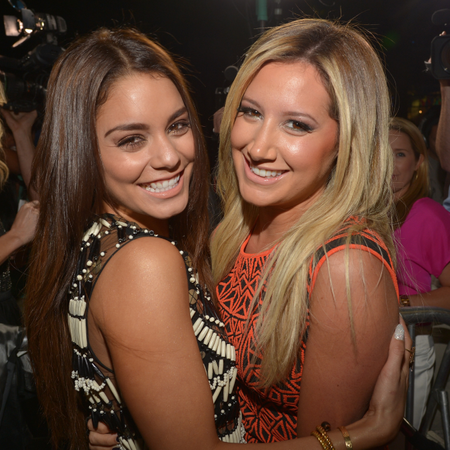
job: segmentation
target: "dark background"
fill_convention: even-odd
[[[239,59],[260,31],[256,16],[255,0],[25,0],[28,8],[37,11],[61,16],[67,21],[68,33],[59,39],[62,46],[67,45],[75,36],[103,26],[132,25],[155,38],[171,51],[186,58],[189,63],[188,76],[207,136],[212,134],[212,115],[216,108],[215,89],[226,85],[223,72],[227,66],[238,63]],[[434,11],[450,7],[450,0],[281,0],[280,4],[283,11],[282,20],[305,16],[333,19],[351,20],[373,33],[379,43],[380,52],[385,61],[392,97],[394,112],[401,116],[411,118],[417,122],[431,105],[439,102],[439,83],[425,72],[423,61],[429,58],[431,39],[442,31],[441,27],[432,24],[431,17]],[[20,57],[40,43],[37,36],[15,49],[10,49],[16,38],[4,37],[1,24],[0,55]],[[268,26],[276,25],[273,15],[276,0],[267,0],[269,16]],[[15,11],[6,0],[0,0],[0,13],[14,15]]]

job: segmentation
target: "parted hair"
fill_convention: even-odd
[[[2,118],[0,120],[0,192],[9,176],[9,171],[8,167],[6,163],[5,153],[3,147],[3,141],[5,137],[5,130]],[[4,84],[0,83],[0,105],[2,105],[7,102],[7,101],[3,85]]]
[[[421,198],[429,196],[430,192],[428,166],[428,154],[424,137],[416,125],[406,119],[397,117],[393,117],[390,122],[390,129],[406,134],[410,141],[417,162],[422,154],[424,160],[413,175],[410,185],[406,193],[399,199],[395,202],[396,214],[394,218],[394,228],[399,228],[404,222],[414,203]]]
[[[267,263],[254,302],[261,293],[262,285],[266,283],[266,292],[256,331],[258,351],[263,351],[262,368],[262,386],[271,386],[285,378],[291,369],[297,356],[306,325],[308,304],[307,285],[309,264],[314,254],[350,216],[360,216],[365,224],[356,224],[348,230],[349,236],[364,226],[378,232],[390,251],[394,253],[389,216],[392,204],[390,182],[392,174],[392,156],[388,141],[388,130],[390,105],[387,84],[383,66],[377,53],[364,35],[352,26],[318,19],[299,19],[269,30],[250,48],[228,95],[221,127],[217,189],[223,203],[224,218],[213,238],[211,247],[214,283],[218,283],[231,269],[241,247],[258,216],[258,208],[244,201],[240,194],[232,159],[230,135],[244,93],[260,69],[269,62],[286,63],[301,61],[311,64],[318,72],[331,100],[329,115],[339,122],[338,155],[323,194],[278,241],[278,246]],[[350,287],[347,274],[348,311],[352,322]]]
[[[49,80],[45,120],[36,153],[33,182],[40,197],[41,208],[29,277],[26,310],[26,322],[30,352],[35,374],[38,394],[51,429],[55,446],[66,440],[70,449],[84,448],[87,444],[84,418],[70,377],[72,350],[67,320],[68,306],[67,291],[76,266],[81,239],[87,226],[102,210],[103,200],[117,207],[106,188],[96,135],[96,119],[99,108],[104,104],[115,83],[123,77],[135,73],[145,73],[166,77],[173,82],[180,94],[188,111],[196,148],[194,166],[189,192],[188,205],[182,213],[170,220],[173,236],[182,248],[189,252],[203,282],[210,284],[209,252],[207,243],[209,228],[207,210],[208,180],[208,163],[199,121],[185,80],[173,58],[165,49],[139,32],[131,29],[99,29],[73,43],[60,57],[54,66]],[[159,105],[147,105],[150,109]]]

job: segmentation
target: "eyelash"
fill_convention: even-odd
[[[309,133],[313,131],[313,128],[307,124],[303,122],[294,120],[288,120],[285,124],[292,124],[288,128],[294,131],[301,131]],[[261,113],[257,110],[253,108],[247,107],[241,105],[238,109],[238,114],[241,113],[249,117],[253,118],[257,118],[261,117]]]
[[[118,147],[123,147],[131,149],[133,149],[140,146],[144,140],[142,136],[136,135],[132,135],[134,136],[128,136],[117,143]]]
[[[145,140],[146,139],[139,135],[132,135],[125,138],[119,141],[117,145],[119,147],[123,147],[128,148],[132,150],[136,148],[136,147],[140,147]],[[175,135],[181,135],[185,134],[190,127],[190,123],[187,121],[178,121],[169,126],[168,131]]]
[[[238,113],[242,113],[250,117],[260,117],[261,115],[258,111],[254,109],[249,107],[245,107],[241,105],[238,109]]]
[[[182,135],[186,133],[191,127],[190,123],[191,122],[182,120],[174,123],[170,125],[168,129],[169,133],[172,133],[176,135]]]

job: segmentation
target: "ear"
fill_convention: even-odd
[[[415,169],[415,170],[419,170],[418,169],[422,164],[424,160],[424,155],[422,154],[420,154],[420,156],[416,164]]]

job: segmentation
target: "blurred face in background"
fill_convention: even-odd
[[[393,152],[394,160],[394,168],[392,180],[392,186],[395,202],[406,194],[416,173],[416,171],[423,162],[423,154],[416,158],[409,136],[401,131],[393,130],[389,130],[389,142]]]

